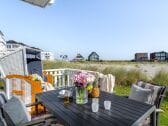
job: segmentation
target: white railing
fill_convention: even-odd
[[[115,83],[115,78],[114,76],[110,74],[106,75],[104,75],[101,73],[93,71],[83,70],[75,69],[66,68],[62,69],[50,69],[44,70],[46,74],[52,75],[53,77],[53,84],[55,88],[59,88],[66,87],[74,86],[73,83],[73,79],[72,79],[74,75],[75,74],[79,72],[85,72],[90,73],[94,75],[98,74],[101,78],[99,79],[101,79],[100,83],[102,88],[102,90],[110,92],[113,92],[113,90]]]
[[[73,86],[73,81],[72,79],[74,75],[75,74],[79,72],[83,72],[83,71],[94,74],[95,75],[96,73],[100,74],[97,72],[84,70],[74,69],[64,68],[66,69],[51,69],[43,70],[47,73],[45,74],[49,74],[53,76],[53,83],[55,87],[56,88],[60,88],[66,86],[64,87],[68,86],[66,87],[70,86]]]

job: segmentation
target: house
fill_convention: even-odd
[[[41,59],[44,60],[54,60],[54,54],[52,52],[46,51],[42,51],[41,54]]]
[[[80,54],[78,52],[77,56],[71,61],[84,61],[84,57]]]
[[[5,55],[6,51],[7,51],[6,46],[6,42],[4,38],[3,39],[4,34],[0,31],[0,57],[4,55]]]
[[[88,61],[99,61],[99,56],[96,52],[92,52],[88,57]]]
[[[68,59],[68,55],[60,55],[61,60],[64,61],[70,61]]]
[[[168,61],[168,53],[164,51],[160,51],[162,52],[155,52],[150,54],[150,60],[153,61]]]
[[[41,49],[27,45],[21,42],[19,42],[12,40],[10,40],[6,42],[7,51],[12,52],[10,51],[15,51],[20,48],[25,48],[23,47],[28,48],[36,49],[42,51]]]
[[[141,61],[148,61],[148,53],[136,53],[135,56],[135,61],[138,61],[136,62]]]
[[[25,47],[29,47],[28,46],[22,43],[14,41],[15,40],[10,40],[6,42],[6,46],[8,51],[15,51],[19,48]]]

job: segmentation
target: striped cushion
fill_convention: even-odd
[[[155,100],[156,101],[158,97],[158,93],[160,92],[162,87],[161,86],[157,86],[147,83],[145,87],[147,89],[151,89],[152,91],[152,95],[153,93],[152,97],[151,104],[155,104]]]
[[[129,96],[129,99],[131,99],[142,102],[147,103],[149,103],[151,100],[151,90],[149,89],[145,89],[141,87],[134,84],[133,83],[131,90],[131,92]]]
[[[7,101],[7,100],[6,96],[4,92],[0,92],[0,109]]]
[[[161,89],[162,91],[162,86],[158,86],[153,84],[142,81],[138,81],[137,84],[139,86],[145,89],[150,89],[152,92],[152,97],[150,103],[150,104],[154,105],[155,104],[156,106],[156,102],[160,93]]]
[[[22,124],[27,122],[30,121],[29,115],[28,114],[26,110],[26,108],[22,101],[18,98],[14,96],[9,100],[8,100],[6,104],[5,104],[3,108],[3,112],[5,117],[5,119],[8,125],[10,126],[14,125],[19,126]]]
[[[0,126],[7,126],[7,125],[4,119],[0,117]]]
[[[7,126],[7,125],[3,117],[2,110],[2,108],[7,101],[7,99],[4,92],[0,92],[0,126]]]

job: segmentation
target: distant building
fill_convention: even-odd
[[[12,40],[10,40],[6,42],[7,51],[16,51],[17,49],[25,47],[26,48],[30,48],[42,51],[41,49],[30,46],[23,43]]]
[[[135,61],[148,61],[148,53],[136,53],[135,56]]]
[[[18,42],[17,42],[13,40],[10,40],[6,42],[6,46],[8,51],[14,51],[19,48],[21,48],[26,46],[28,46],[22,43]]]
[[[160,51],[162,52],[155,52],[150,54],[150,60],[153,61],[168,61],[168,53],[164,51]]]
[[[6,46],[6,42],[4,38],[3,39],[4,34],[0,31],[0,57],[6,54],[4,53],[7,51]]]
[[[88,60],[91,61],[99,61],[99,55],[95,52],[93,52],[88,56]]]
[[[41,59],[44,60],[54,60],[54,54],[52,52],[46,51],[48,52],[44,51],[42,52],[41,53]]]
[[[61,60],[64,61],[70,61],[68,59],[68,55],[60,55]]]
[[[78,52],[77,56],[71,61],[84,61],[84,57],[80,54]]]

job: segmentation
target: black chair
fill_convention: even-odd
[[[15,97],[14,98],[12,97],[11,99],[15,99],[15,103],[11,103],[13,104],[17,104],[14,108],[12,107],[8,109],[10,110],[7,110],[5,109],[6,105],[10,103],[10,100],[7,100],[5,94],[6,93],[0,92],[0,126],[16,126],[16,124],[15,124],[13,119],[12,118],[10,111],[11,108],[13,108],[12,111],[16,111],[14,112],[18,114],[18,115],[23,113],[23,114],[27,119],[25,112],[26,114],[26,110],[24,109],[24,105],[19,98]],[[52,124],[57,124],[58,122],[56,118],[51,114],[44,114],[46,115],[42,115],[42,116],[30,121],[24,121],[24,123],[19,123],[19,126],[21,125],[22,126],[50,126]],[[22,110],[22,112],[18,112],[20,111],[21,108]],[[17,107],[17,109],[13,109],[15,108]],[[16,118],[18,118],[17,116]]]
[[[136,85],[144,89],[151,89],[151,101],[148,103],[156,106],[156,125],[159,126],[160,120],[160,112],[163,112],[162,108],[161,110],[161,105],[165,96],[166,96],[166,94],[168,87],[164,86],[157,85],[153,83],[147,82],[140,80],[136,82]]]

